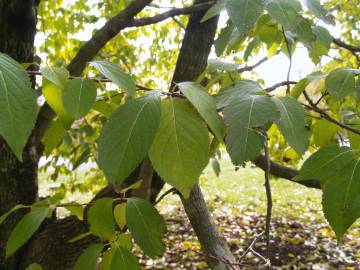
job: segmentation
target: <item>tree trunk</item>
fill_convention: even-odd
[[[38,150],[30,139],[24,150],[23,157],[23,162],[20,162],[12,152],[4,140],[0,138],[0,215],[6,212],[14,206],[18,204],[30,205],[36,201],[38,192],[37,182]],[[19,62],[32,63],[34,58],[34,51],[33,47],[36,28],[36,9],[39,1],[0,0],[0,52],[8,54]],[[0,269],[15,269],[21,255],[21,251],[17,252],[14,256],[5,261],[5,251],[7,238],[14,226],[24,214],[24,211],[20,211],[10,216],[0,227]]]
[[[207,67],[207,61],[213,44],[218,22],[218,16],[203,23],[200,22],[206,11],[191,15],[188,23],[177,62],[172,82],[172,86],[179,82],[188,81],[195,81],[198,77]],[[235,262],[234,258],[231,253],[226,242],[219,232],[212,218],[202,194],[200,187],[197,183],[192,190],[188,199],[182,199],[183,206],[201,245],[203,252],[208,256],[206,259],[210,268],[216,270],[224,270],[231,269],[226,262],[232,263]],[[207,0],[196,0],[195,4],[207,2]]]

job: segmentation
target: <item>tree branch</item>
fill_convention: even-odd
[[[344,42],[339,39],[335,38],[332,38],[332,42],[338,46],[346,49],[352,52],[357,53],[355,52],[360,52],[360,47],[355,46],[348,44]]]
[[[151,17],[147,17],[135,19],[132,20],[128,26],[131,27],[136,27],[154,24],[158,23],[167,19],[181,15],[189,15],[197,12],[206,10],[210,8],[215,2],[216,1],[209,1],[209,2],[198,4],[193,5],[193,6],[181,8],[175,8],[168,11]]]
[[[123,29],[129,26],[129,24],[137,14],[141,11],[148,5],[153,1],[151,0],[133,0],[126,8],[115,16],[110,19],[103,27],[94,34],[90,40],[86,42],[84,46],[82,46],[76,55],[71,62],[67,67],[71,75],[76,76],[80,75],[84,69],[87,62],[93,59],[102,48]]]
[[[82,46],[67,68],[72,76],[79,76],[83,71],[87,62],[92,60],[103,47],[123,29],[126,28],[136,15],[152,2],[152,0],[133,0],[127,7],[115,16],[110,19],[104,26],[93,35],[91,39]],[[47,103],[45,103],[40,110],[38,116],[34,131],[32,136],[37,145],[40,145],[41,140],[50,124],[52,120],[56,115]]]
[[[333,123],[338,126],[351,132],[360,136],[360,130],[358,130],[347,125],[341,123],[335,119],[333,118],[323,110],[318,107],[311,99],[305,90],[303,93],[305,98],[309,104],[311,106],[307,106],[307,108],[315,112],[319,113],[322,118],[328,121]]]
[[[291,85],[294,84],[298,83],[295,81],[284,81],[279,83],[278,83],[270,87],[264,89],[264,91],[269,92],[271,92],[275,90],[280,87],[285,86]]]
[[[320,181],[316,179],[311,179],[303,181],[297,181],[293,179],[299,172],[296,170],[282,165],[273,161],[270,161],[270,173],[275,176],[278,177],[286,179],[299,184],[303,185],[307,187],[319,189],[321,188]],[[264,170],[266,169],[266,159],[264,155],[259,155],[253,162],[256,166]]]

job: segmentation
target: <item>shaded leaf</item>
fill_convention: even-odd
[[[38,263],[34,263],[30,265],[25,269],[28,270],[42,270],[42,269],[41,265],[37,264]]]
[[[228,14],[230,18],[238,29],[240,35],[244,34],[248,32],[252,29],[260,15],[264,12],[264,0],[226,0],[226,9]]]
[[[304,110],[300,103],[296,99],[289,97],[282,97],[273,99],[275,103],[280,111],[280,119],[277,123],[281,132],[291,147],[294,148],[299,155],[302,155],[308,147],[309,143],[309,139],[310,131],[305,127],[304,114]]]
[[[218,0],[205,14],[201,20],[201,24],[202,23],[216,16],[225,9],[225,6],[226,0]]]
[[[112,205],[114,200],[110,198],[102,198],[95,201],[91,206],[88,213],[88,222],[90,225],[90,230],[93,234],[98,236],[103,239],[110,240],[115,237],[115,229],[113,215],[113,209]]]
[[[326,9],[322,6],[319,0],[302,0],[308,9],[318,18],[326,23],[330,24],[335,25],[335,22],[333,16],[328,13]]]
[[[23,67],[14,60],[5,54],[0,53],[0,135],[7,143],[19,160],[22,161],[22,151],[35,124],[37,111],[36,95],[31,87],[30,80]]]
[[[97,261],[103,249],[103,245],[101,244],[95,244],[91,245],[87,248],[84,251],[79,257],[76,262],[74,268],[74,270],[96,270],[97,268]]]
[[[8,257],[15,253],[18,249],[24,245],[36,231],[47,216],[48,216],[49,210],[47,207],[33,207],[30,212],[23,216],[12,231],[8,239],[6,249],[6,257]]]
[[[120,247],[115,250],[115,251],[112,257],[111,270],[139,270],[140,268],[136,257],[129,251],[126,248]]]
[[[340,239],[346,231],[360,216],[360,160],[352,160],[349,165],[341,170],[334,170],[333,173],[326,182],[323,188],[323,208],[326,218],[334,230],[338,239]]]
[[[335,101],[337,101],[349,95],[356,90],[355,83],[355,74],[360,72],[359,71],[354,69],[348,68],[339,68],[330,72],[328,76],[326,77],[325,82],[325,86],[328,91]]]
[[[294,178],[297,180],[318,179],[323,180],[328,178],[336,172],[342,169],[350,163],[352,159],[352,150],[347,147],[340,147],[337,145],[332,145],[322,148],[315,153],[310,156],[304,163],[301,168],[298,175]]]
[[[131,100],[127,102],[113,113],[109,120],[103,128],[99,139],[98,154],[98,161],[101,168],[104,172],[107,179],[112,182],[121,183],[136,167],[145,157],[155,137],[159,124],[161,111],[160,102],[160,98],[157,92],[149,92],[139,98]]]
[[[165,247],[161,240],[166,231],[166,227],[164,219],[160,215],[157,211],[148,201],[138,198],[129,198],[127,201],[126,214],[127,226],[137,244],[141,247],[145,254],[152,257],[160,256],[165,252]]]
[[[6,219],[9,215],[18,210],[27,207],[23,205],[18,204],[20,205],[17,205],[12,208],[7,212],[0,216],[0,224],[2,224]]]
[[[221,89],[219,93],[215,96],[216,103],[217,109],[222,108],[228,105],[234,98],[245,95],[253,94],[262,90],[261,86],[258,83],[254,81],[248,80],[242,80],[235,82],[235,84]]]
[[[63,140],[66,134],[67,134],[67,130],[64,128],[62,123],[59,119],[55,119],[57,120],[51,122],[49,127],[46,131],[41,141],[45,149],[45,153],[47,156],[51,154],[52,150],[58,146]]]

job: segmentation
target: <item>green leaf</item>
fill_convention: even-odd
[[[104,75],[107,78],[116,84],[128,94],[132,96],[134,96],[135,95],[136,87],[135,83],[131,76],[124,72],[119,66],[114,64],[107,61],[94,61],[90,63],[92,64],[91,65]]]
[[[302,0],[306,6],[309,10],[311,12],[318,18],[326,23],[330,24],[335,25],[335,22],[333,16],[328,13],[326,9],[322,6],[319,0]]]
[[[264,12],[264,0],[226,0],[226,9],[228,14],[230,18],[238,29],[240,35],[248,33],[252,29],[260,15]]]
[[[236,165],[240,165],[246,161],[252,160],[256,158],[261,150],[263,146],[263,139],[261,135],[257,132],[251,129],[244,127],[240,125],[231,125],[228,130],[226,137],[226,148],[231,158],[232,162]]]
[[[76,78],[69,81],[65,86],[62,97],[65,110],[71,117],[75,118],[79,118],[85,116],[89,111],[94,103],[96,98],[97,90],[95,84],[92,80],[85,78]]]
[[[253,50],[259,46],[260,44],[260,39],[257,35],[256,37],[254,37],[248,45],[244,53],[244,60],[247,61]]]
[[[301,4],[296,0],[269,0],[266,6],[266,9],[271,16],[271,17],[277,21],[289,30],[293,29],[293,20],[292,16],[297,15],[302,9]]]
[[[155,137],[159,124],[161,111],[160,98],[157,92],[149,92],[139,98],[128,101],[112,114],[108,122],[103,128],[99,139],[98,156],[98,162],[108,180],[112,182],[121,183],[138,165],[145,157]]]
[[[37,264],[38,263],[34,263],[30,265],[25,269],[28,270],[42,270],[42,269],[41,265]]]
[[[230,40],[232,34],[234,30],[234,26],[231,22],[230,24],[225,27],[226,28],[221,29],[220,33],[214,44],[215,46],[215,51],[217,56],[220,57],[223,53]]]
[[[212,158],[214,159],[211,159],[211,165],[214,172],[217,177],[219,177],[221,170],[221,168],[219,162],[216,158]]]
[[[246,161],[256,158],[263,145],[263,137],[253,128],[264,125],[268,122],[278,120],[280,116],[279,112],[275,104],[269,96],[252,95],[250,96],[239,96],[234,98],[229,105],[226,106],[224,110],[224,117],[229,126],[228,132],[226,138],[226,147],[232,161],[235,165],[239,165]]]
[[[101,263],[100,270],[111,270],[111,266],[113,257],[115,252],[115,249],[112,248],[107,250],[102,257]]]
[[[216,104],[218,109],[223,108],[228,105],[231,101],[237,97],[239,97],[245,95],[254,94],[262,90],[261,86],[256,82],[255,81],[247,80],[242,80],[235,82],[235,84],[221,89],[219,93],[215,96]]]
[[[164,220],[157,211],[148,201],[138,198],[130,198],[127,200],[126,215],[127,225],[130,232],[137,244],[141,247],[145,254],[151,257],[160,256],[165,252],[165,246],[161,240],[166,231],[166,225]]]
[[[60,86],[55,84],[50,81],[43,79],[43,81],[42,92],[48,104],[55,112],[59,117],[62,124],[65,129],[70,129],[71,125],[74,120],[74,118],[69,115],[66,111],[64,107],[63,98],[62,100],[64,85]]]
[[[323,188],[323,208],[326,218],[334,230],[338,239],[340,239],[346,231],[360,216],[360,160],[355,161],[353,160],[348,166],[338,171],[334,170],[333,173],[326,182]]]
[[[206,125],[200,116],[187,100],[182,100],[170,98],[162,101],[162,111],[159,129],[153,144],[149,152],[149,156],[156,171],[164,180],[175,187],[187,198],[190,190],[198,179],[201,173],[207,164],[209,159],[209,152],[210,142]]]
[[[8,216],[19,209],[25,208],[26,206],[20,204],[15,206],[14,207],[4,214],[0,216],[0,226],[3,223]]]
[[[121,203],[117,205],[116,205],[114,209],[114,217],[117,224],[121,230],[125,227],[126,223],[126,205],[125,203]]]
[[[91,245],[87,248],[85,250],[79,257],[76,262],[74,268],[74,270],[96,270],[97,268],[97,261],[103,249],[103,245],[101,244],[95,244]]]
[[[103,239],[108,240],[112,240],[115,236],[115,229],[113,215],[113,199],[109,198],[102,198],[95,201],[91,206],[88,213],[88,222],[90,225],[90,230],[93,234],[98,236]]]
[[[277,123],[281,132],[291,147],[301,156],[305,151],[308,147],[309,143],[309,139],[310,131],[305,127],[304,114],[304,110],[300,103],[295,99],[289,96],[287,97],[282,97],[278,98],[276,97],[273,99],[275,103],[280,111],[280,119]]]
[[[140,270],[140,266],[139,265],[136,257],[129,251],[126,248],[120,247],[118,248],[117,248],[114,254],[113,254],[111,266],[111,270]]]
[[[330,177],[337,171],[341,170],[351,162],[352,158],[352,150],[347,147],[340,147],[337,145],[332,145],[322,148],[315,153],[310,156],[304,163],[301,168],[299,174],[295,178],[295,180],[320,179],[322,181]]]
[[[61,123],[60,119],[56,119],[56,120],[51,122],[49,127],[46,131],[44,136],[41,141],[45,149],[45,153],[48,157],[49,156],[54,148],[55,148],[62,142],[64,138],[67,133],[67,131],[63,126],[62,121]]]
[[[116,241],[116,244],[125,248],[131,251],[132,247],[133,247],[132,238],[130,234],[127,234],[123,233],[119,235]]]
[[[69,77],[69,73],[67,69],[60,67],[41,67],[40,70],[44,78],[51,82],[57,86],[61,88],[65,88],[64,87],[67,82]]]
[[[226,62],[216,59],[208,59],[208,70],[211,72],[218,71],[236,71],[240,66],[239,64],[230,62]]]
[[[246,128],[258,127],[263,125],[270,121],[274,121],[279,120],[280,116],[279,110],[271,98],[265,95],[250,95],[246,96],[240,96],[233,99],[229,105],[225,107],[224,111],[224,115],[227,122],[231,125],[240,125]]]
[[[84,207],[81,205],[75,202],[71,202],[73,203],[69,203],[69,205],[66,205],[65,203],[65,208],[78,218],[79,220],[83,220],[84,214]]]
[[[217,112],[214,98],[201,86],[191,82],[185,82],[177,84],[180,90],[186,97],[191,103],[203,118],[214,133],[217,138],[220,142],[223,142],[224,135],[225,131],[225,127],[224,123],[222,119]]]
[[[349,95],[356,90],[355,83],[355,74],[359,73],[359,71],[354,69],[348,68],[339,68],[330,72],[328,76],[326,77],[325,82],[325,86],[328,91],[335,101],[337,101]]]
[[[218,0],[205,14],[201,20],[201,24],[202,23],[216,16],[225,9],[225,6],[226,0]]]
[[[336,143],[337,139],[335,137],[336,133],[340,130],[339,126],[336,125],[324,119],[320,119],[322,120],[315,121],[317,122],[312,126],[314,143],[318,146],[320,147],[324,147],[330,144]]]
[[[30,212],[25,215],[16,225],[12,231],[8,239],[6,249],[6,257],[8,257],[15,253],[19,248],[25,244],[36,231],[47,216],[50,210],[46,207],[33,207]]]
[[[0,136],[4,139],[20,161],[22,161],[22,151],[34,126],[36,119],[36,109],[37,111],[36,95],[34,91],[31,87],[30,80],[23,67],[7,55],[0,53]]]

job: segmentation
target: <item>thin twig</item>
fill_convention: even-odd
[[[290,80],[290,75],[292,67],[292,58],[291,45],[289,41],[288,40],[287,36],[286,36],[284,28],[282,29],[283,35],[285,39],[286,46],[289,57],[289,65],[287,73],[287,82],[291,81]],[[287,84],[287,89],[286,93],[289,94],[290,92],[290,86],[291,85]]]
[[[263,63],[267,61],[268,59],[269,61],[269,57],[265,57],[263,58],[253,65],[249,66],[246,66],[238,69],[235,71],[242,73],[240,72],[251,71],[262,64]],[[274,54],[276,55],[280,53],[280,50],[279,50]]]
[[[306,108],[307,108],[315,112],[319,113],[322,118],[339,126],[351,132],[360,136],[360,130],[358,130],[347,125],[341,123],[335,119],[333,118],[322,109],[321,109],[313,102],[305,90],[303,93],[303,94],[309,105],[304,104]]]
[[[273,206],[271,189],[270,182],[270,169],[271,167],[270,154],[268,142],[268,138],[265,127],[263,130],[264,141],[265,157],[266,161],[265,176],[265,185],[267,200],[267,209],[266,222],[265,233],[267,249],[267,256],[269,264],[268,263],[269,267],[271,266],[270,257],[270,232],[271,224],[272,206]]]
[[[159,197],[153,205],[155,206],[156,205],[162,201],[165,197],[171,193],[176,193],[178,192],[176,188],[171,188],[168,190]]]
[[[280,87],[284,86],[288,86],[293,85],[297,83],[296,81],[285,81],[278,83],[270,87],[264,89],[264,91],[269,92],[271,92],[275,90]]]

